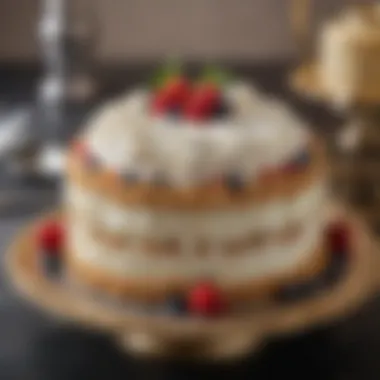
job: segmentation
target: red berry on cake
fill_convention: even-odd
[[[188,99],[190,95],[191,91],[191,87],[189,82],[186,78],[182,77],[178,77],[171,79],[166,85],[166,91],[168,95],[167,96],[171,97],[172,102],[176,105],[181,105],[185,103]]]
[[[50,221],[46,221],[40,228],[38,232],[37,241],[40,248],[50,255],[57,255],[61,251],[64,237],[64,233],[62,227],[60,223],[54,220]]]
[[[205,110],[203,104],[197,101],[193,100],[191,100],[186,106],[185,111],[185,115],[187,119],[195,121],[201,121],[207,118],[208,114]]]
[[[213,283],[208,282],[204,282],[199,284],[192,289],[189,294],[188,299],[188,309],[190,313],[202,316],[208,317],[220,315],[225,309],[226,305],[221,292]]]
[[[169,112],[175,108],[177,109],[182,107],[188,99],[191,93],[191,87],[189,82],[186,78],[182,77],[174,77],[169,79],[165,85],[154,95],[152,103],[152,110],[154,114],[163,114]]]
[[[203,83],[196,88],[193,93],[185,107],[185,114],[186,118],[192,120],[196,121],[200,121],[205,119],[210,118],[217,109],[221,101],[221,95],[220,91],[214,84],[210,83]]]
[[[37,237],[38,251],[40,256],[42,268],[45,274],[49,277],[55,278],[60,275],[62,267],[62,254],[63,240],[64,236],[62,226],[55,220],[45,222],[38,231]]]
[[[335,221],[328,226],[326,234],[327,234],[327,242],[331,251],[331,253],[336,254],[346,254],[350,247],[350,231],[346,223],[342,221]]]
[[[170,104],[166,96],[160,94],[156,94],[152,99],[151,108],[153,114],[156,115],[164,114],[169,107]]]

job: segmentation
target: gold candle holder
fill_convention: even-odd
[[[326,89],[320,79],[318,62],[313,60],[310,53],[312,44],[309,36],[312,14],[311,0],[293,0],[291,10],[291,18],[293,33],[302,53],[301,65],[290,75],[290,87],[298,94],[314,102],[324,102],[332,109],[337,110],[345,115],[346,122],[344,126],[338,129],[332,141],[328,142],[332,149],[332,170],[333,176],[332,181],[336,196],[343,199],[355,207],[367,220],[375,228],[380,225],[380,184],[377,180],[376,173],[380,171],[380,159],[377,159],[376,151],[380,151],[380,131],[377,127],[380,123],[380,112],[376,109],[380,103],[380,99],[367,94],[365,98],[338,99]]]

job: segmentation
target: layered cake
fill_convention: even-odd
[[[230,304],[270,297],[282,286],[297,279],[306,279],[315,275],[325,267],[326,258],[323,240],[326,175],[323,149],[297,116],[283,103],[264,94],[245,82],[235,79],[219,81],[211,77],[191,80],[182,74],[173,74],[154,87],[140,87],[103,106],[89,121],[87,126],[70,147],[65,194],[65,210],[67,229],[67,270],[72,278],[89,287],[105,294],[141,302],[155,303],[164,301],[173,294],[185,294],[201,282],[213,282]]]
[[[335,98],[345,101],[359,100],[366,101],[380,98],[380,5],[372,5],[362,5],[349,8],[333,19],[328,21],[322,30],[319,42],[319,49],[320,77],[323,85]]]

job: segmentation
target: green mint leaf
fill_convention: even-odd
[[[181,75],[183,71],[183,67],[182,62],[176,59],[174,59],[169,61],[165,64],[160,67],[154,74],[150,82],[152,87],[156,89],[161,87],[164,86],[167,81],[172,78],[176,76]]]
[[[230,82],[232,79],[232,75],[227,71],[215,66],[208,66],[210,67],[206,67],[201,76],[201,81],[204,82],[209,82],[213,83],[218,86],[223,86]]]

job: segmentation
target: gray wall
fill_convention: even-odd
[[[249,60],[286,58],[294,53],[294,45],[289,20],[289,7],[292,0],[86,0],[91,4],[91,8],[97,10],[100,31],[97,46],[97,53],[99,60],[107,62],[156,58],[171,54],[185,54],[188,58],[201,59],[209,57],[227,59]],[[33,60],[38,58],[38,46],[35,33],[39,4],[39,0],[0,0],[0,60]],[[334,10],[351,1],[345,0],[311,0],[314,4],[313,27]],[[85,0],[70,0],[77,4]]]

